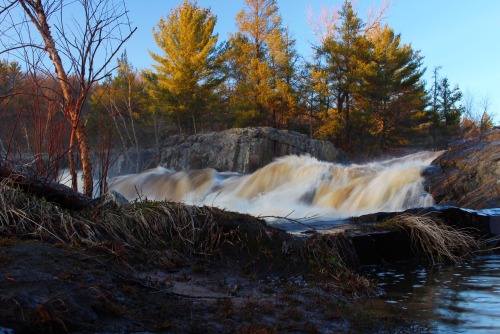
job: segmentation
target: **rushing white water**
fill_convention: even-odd
[[[221,173],[211,169],[182,172],[177,172],[160,167],[137,174],[120,176],[110,180],[110,188],[120,193],[130,200],[139,198],[146,199],[183,201],[189,204],[213,206],[263,217],[286,217],[296,219],[313,218],[318,220],[356,216],[373,212],[390,211],[399,211],[414,207],[421,207],[433,205],[432,197],[423,190],[421,171],[441,153],[422,152],[399,158],[360,165],[344,165],[322,162],[309,156],[289,156],[281,158],[249,175],[242,175],[234,173]]]

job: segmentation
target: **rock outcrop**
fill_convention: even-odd
[[[332,162],[345,163],[347,160],[344,152],[335,148],[332,143],[308,138],[307,136],[299,133],[282,131],[267,127],[262,128],[237,128],[219,132],[191,135],[177,135],[166,138],[162,145],[160,160],[162,166],[179,170],[213,168],[219,171],[231,171],[241,173],[250,173],[272,162],[274,158],[287,155],[294,155],[308,154],[320,160]]]
[[[141,172],[146,169],[152,168],[158,166],[158,151],[154,149],[150,149],[140,148],[138,153],[135,148],[130,148],[124,151],[114,150],[111,151],[109,159],[110,165],[108,171],[108,177]],[[94,153],[93,157],[93,165],[96,171],[101,171],[101,160],[99,154]]]
[[[447,204],[476,210],[480,209],[500,207],[500,129],[494,129],[475,138],[454,143],[445,153],[432,162],[431,166],[424,173],[427,187],[437,204]]]

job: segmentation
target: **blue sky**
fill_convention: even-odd
[[[500,91],[499,86],[500,64],[500,0],[393,0],[391,6],[386,10],[384,21],[398,33],[400,33],[404,42],[409,43],[424,56],[424,65],[427,69],[425,80],[430,81],[432,69],[437,66],[441,66],[440,74],[447,77],[453,85],[458,84],[463,93],[470,92],[478,100],[488,98],[490,102],[489,112],[496,114],[495,123],[500,122]],[[152,63],[148,50],[159,52],[152,36],[152,28],[174,8],[183,2],[182,0],[125,0],[133,25],[139,27],[136,33],[126,45],[129,60],[137,69],[150,68]],[[315,43],[316,39],[308,22],[308,12],[313,11],[317,16],[322,8],[340,8],[342,0],[329,1],[323,0],[277,0],[284,24],[289,26],[290,30],[296,39],[298,52],[306,57],[311,56],[311,43]],[[227,40],[229,32],[235,32],[235,16],[244,6],[244,0],[198,0],[201,7],[210,7],[218,19],[216,27],[220,40]],[[383,1],[365,0],[357,0],[358,17],[365,19],[370,8],[379,8]]]

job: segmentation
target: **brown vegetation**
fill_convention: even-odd
[[[0,299],[1,323],[16,329],[35,328],[48,332],[126,328],[130,330],[164,330],[197,331],[202,318],[207,332],[264,330],[305,332],[355,330],[359,332],[372,332],[375,327],[384,330],[399,328],[408,323],[396,318],[387,319],[350,306],[353,297],[362,298],[374,293],[374,283],[355,272],[358,265],[356,251],[347,233],[316,234],[311,237],[298,237],[269,226],[261,219],[208,207],[187,206],[181,203],[145,201],[122,204],[102,198],[82,211],[66,209],[42,197],[34,196],[19,189],[12,179],[4,179],[0,184],[0,278],[0,285],[7,294]],[[465,233],[454,230],[427,216],[395,216],[378,227],[403,229],[409,233],[415,250],[433,263],[440,261],[459,261],[479,245]],[[194,322],[186,314],[195,314],[198,321]],[[47,276],[56,278],[54,282],[45,280]],[[24,282],[29,275],[29,284]]]
[[[383,222],[383,227],[386,228],[394,227],[405,231],[409,234],[413,247],[414,251],[426,257],[430,263],[436,264],[449,262],[454,263],[460,262],[464,259],[470,257],[474,252],[480,248],[480,242],[475,239],[470,233],[464,230],[459,230],[445,224],[437,218],[427,215],[418,215],[402,214],[389,219]]]

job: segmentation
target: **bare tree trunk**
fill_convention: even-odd
[[[197,132],[196,128],[196,124],[194,115],[192,115],[193,127],[195,135]]]
[[[85,125],[81,122],[78,122],[76,126],[75,131],[82,168],[83,193],[91,198],[93,194],[93,186],[92,167],[90,151],[90,146],[86,131]]]
[[[179,133],[181,134],[183,133],[181,124],[179,116],[177,116],[177,118],[179,129]]]
[[[54,66],[64,98],[63,105],[68,117],[73,126],[73,130],[75,133],[78,144],[80,157],[82,165],[83,191],[85,195],[92,196],[93,191],[92,170],[90,155],[90,149],[88,140],[85,131],[85,127],[80,121],[80,103],[75,101],[72,96],[72,91],[69,83],[69,79],[64,67],[48,24],[46,14],[43,5],[40,1],[28,0],[19,0],[21,5],[41,35],[44,41],[46,51],[48,52]],[[71,172],[73,178],[76,168]],[[74,143],[70,143],[70,147],[74,147]],[[34,14],[29,7],[34,10]],[[76,105],[72,106],[72,102]],[[74,180],[72,184],[74,187]]]
[[[70,143],[68,151],[69,173],[70,171],[71,181],[71,185],[73,190],[78,191],[77,176],[77,170],[75,158],[75,146],[76,148],[75,139],[75,132],[73,128],[71,134],[70,139]]]
[[[131,125],[133,137],[134,144],[136,151],[137,156],[136,161],[136,168],[135,170],[137,174],[139,171],[139,145],[135,129],[135,125],[134,120],[132,106],[132,84],[130,78],[130,76],[128,76],[128,90],[127,105],[127,109],[129,114]]]

